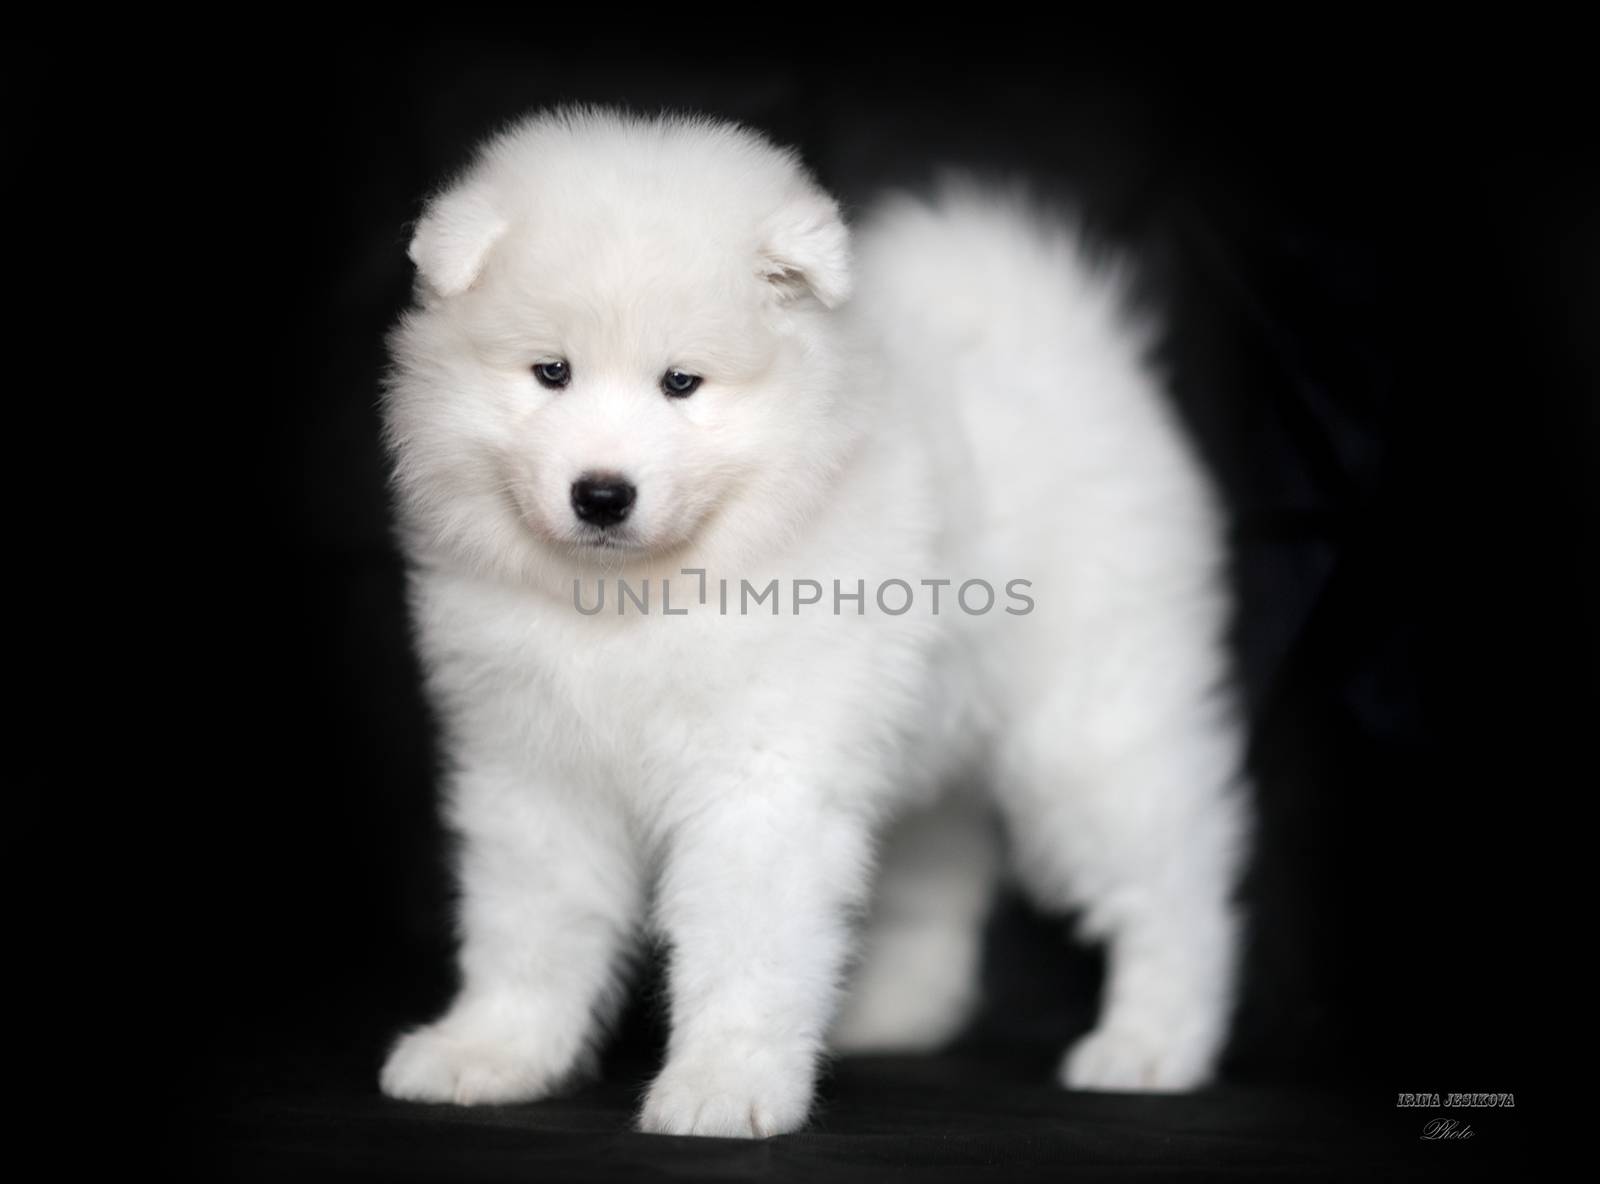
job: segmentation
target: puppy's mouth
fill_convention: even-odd
[[[566,542],[569,555],[608,564],[643,562],[655,563],[672,561],[682,556],[685,548],[692,544],[693,535],[666,534],[644,535],[628,526],[621,525],[602,528],[583,526],[572,531]]]
[[[648,551],[649,547],[626,529],[613,527],[604,528],[582,527],[570,539],[577,547],[596,551],[639,554]]]

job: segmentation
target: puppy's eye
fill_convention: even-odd
[[[675,369],[666,372],[662,379],[662,389],[669,397],[682,398],[689,396],[700,386],[703,378]]]
[[[558,360],[536,364],[533,368],[534,375],[543,386],[550,389],[560,389],[566,387],[570,380],[570,368],[565,361]]]

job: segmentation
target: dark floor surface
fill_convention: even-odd
[[[633,1132],[631,1123],[649,1068],[638,1062],[564,1098],[530,1105],[466,1109],[398,1103],[382,1097],[375,1088],[375,1066],[286,1054],[253,1063],[243,1084],[225,1101],[220,1144],[186,1151],[207,1175],[250,1180],[356,1179],[486,1181],[637,1179],[726,1180],[1075,1180],[1161,1176],[1340,1179],[1486,1172],[1510,1176],[1526,1166],[1524,1110],[1479,1110],[1464,1114],[1471,1138],[1424,1141],[1424,1126],[1452,1111],[1399,1109],[1392,1094],[1238,1083],[1178,1097],[1072,1094],[1050,1087],[1047,1064],[1013,1056],[958,1055],[851,1059],[838,1062],[824,1084],[815,1119],[805,1131],[761,1142],[656,1137]]]

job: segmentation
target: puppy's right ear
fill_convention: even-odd
[[[507,229],[508,223],[498,211],[486,187],[469,182],[446,191],[431,201],[417,225],[407,253],[429,287],[442,296],[454,296],[466,291],[480,275],[490,250]]]

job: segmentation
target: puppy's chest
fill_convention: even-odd
[[[821,743],[851,725],[850,689],[862,686],[883,658],[878,640],[867,628],[841,628],[837,622],[749,619],[712,613],[616,620],[594,619],[541,607],[500,614],[452,613],[436,630],[445,687],[467,688],[462,702],[469,731],[483,730],[496,745],[514,748],[519,759],[578,778],[635,785],[656,778],[675,779],[737,749]]]

